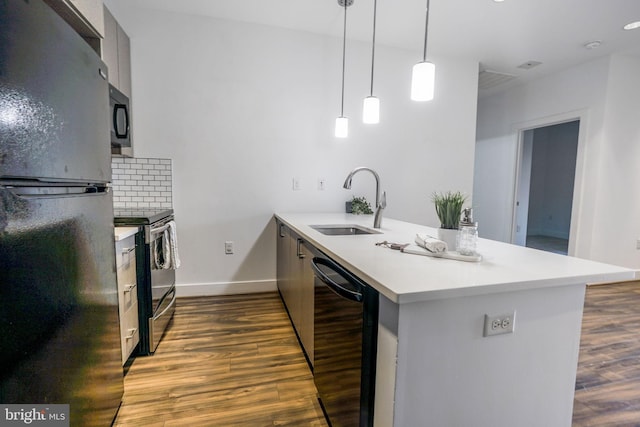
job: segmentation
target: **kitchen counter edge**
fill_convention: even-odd
[[[366,282],[391,301],[400,304],[431,300],[560,286],[626,281],[637,279],[637,271],[622,267],[555,254],[486,239],[478,239],[478,249],[484,260],[478,263],[466,262],[406,254],[375,245],[376,242],[385,240],[398,243],[412,243],[416,233],[436,234],[437,230],[433,228],[388,218],[384,219],[379,234],[352,236],[326,236],[309,226],[320,224],[357,224],[371,229],[373,219],[371,215],[358,215],[334,213],[274,213],[275,218],[297,233],[302,238]]]

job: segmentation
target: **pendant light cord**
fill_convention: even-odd
[[[343,45],[342,68],[342,82],[341,105],[341,117],[344,117],[344,88],[345,74],[346,40],[346,35],[347,13],[347,1],[345,0],[344,3],[344,13],[343,36]]]
[[[424,48],[423,49],[423,62],[426,62],[427,52],[427,38],[428,32],[429,16],[430,2],[431,1],[427,0],[426,14],[425,27]]]
[[[374,69],[375,51],[375,46],[376,26],[377,4],[377,0],[374,0],[374,9],[373,26],[372,49],[372,54],[371,75],[370,92],[370,96],[373,96]]]

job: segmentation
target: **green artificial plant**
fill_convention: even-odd
[[[355,197],[355,195],[352,199],[351,204],[352,213],[357,215],[362,214],[372,214],[373,212],[370,204],[365,197]]]
[[[432,197],[435,207],[437,215],[441,223],[441,228],[448,229],[458,229],[463,205],[466,200],[466,196],[460,192],[453,192],[449,191],[445,193],[434,193]]]

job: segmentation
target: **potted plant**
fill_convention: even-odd
[[[370,203],[366,199],[365,197],[356,197],[354,196],[350,202],[346,202],[346,209],[347,213],[352,213],[357,215],[364,214],[373,214]]]
[[[449,250],[455,250],[458,230],[463,205],[466,200],[466,196],[460,192],[453,192],[449,191],[445,193],[434,193],[432,197],[435,206],[436,212],[441,224],[438,230],[438,239],[442,240],[446,242]]]

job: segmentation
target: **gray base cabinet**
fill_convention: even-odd
[[[308,358],[309,362],[313,365],[313,331],[314,323],[313,319],[314,311],[314,276],[310,266],[312,254],[304,240],[298,236],[282,223],[278,222],[277,259],[277,282],[279,291],[297,335]]]
[[[116,256],[117,278],[121,341],[122,362],[123,366],[129,358],[139,342],[139,325],[137,291],[136,262],[136,249],[135,234],[139,230],[129,227],[125,228],[119,227],[116,230]]]

